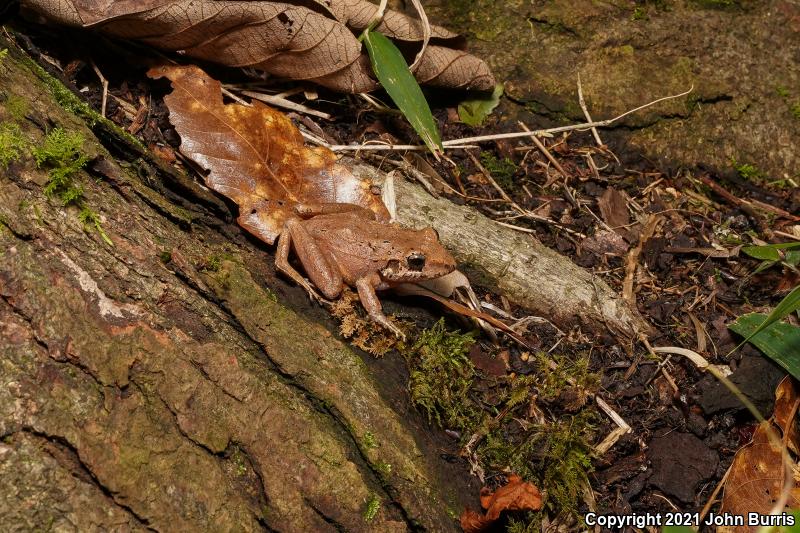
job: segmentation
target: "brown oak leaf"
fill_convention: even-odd
[[[542,508],[542,496],[537,487],[528,482],[524,482],[519,475],[510,474],[506,485],[493,492],[486,487],[482,488],[480,498],[482,507],[486,510],[486,514],[482,515],[469,509],[465,509],[460,518],[461,527],[467,533],[477,533],[485,530],[495,522],[503,511],[535,511]]]
[[[240,207],[239,224],[265,242],[272,244],[280,233],[287,218],[293,214],[293,207],[298,203],[352,203],[372,210],[379,221],[388,221],[388,213],[379,196],[368,183],[357,178],[345,167],[336,162],[336,156],[326,148],[305,146],[300,132],[285,115],[257,101],[251,107],[223,102],[220,83],[195,66],[171,66],[154,67],[147,74],[153,78],[167,77],[175,90],[164,99],[170,112],[170,120],[181,137],[181,152],[207,171],[205,181],[209,187],[233,200]]]
[[[137,40],[161,49],[179,52],[190,57],[234,67],[253,67],[283,78],[311,81],[341,92],[366,92],[376,88],[368,58],[354,33],[363,30],[375,14],[377,6],[364,0],[308,0],[301,2],[202,0],[21,0],[23,11],[63,25],[91,29],[110,36]],[[444,87],[484,90],[493,88],[495,81],[487,65],[480,59],[462,50],[464,40],[443,28],[432,26],[432,40],[414,73],[420,83]],[[422,24],[417,20],[389,10],[376,30],[395,40],[410,56],[423,37]]]

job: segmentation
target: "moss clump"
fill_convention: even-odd
[[[371,522],[376,517],[382,503],[380,497],[374,494],[373,494],[367,502],[365,509],[362,516],[365,522]]]
[[[473,383],[475,372],[473,365],[467,354],[474,341],[473,333],[463,333],[446,331],[443,318],[437,324],[422,333],[414,344],[404,353],[410,370],[409,385],[412,403],[426,413],[429,420],[441,426],[460,429],[474,427],[481,417],[481,412],[468,401],[468,393]]]
[[[509,158],[499,159],[490,152],[481,152],[480,159],[483,166],[488,171],[501,187],[512,190],[515,186],[514,175],[519,167]]]
[[[763,181],[764,175],[758,168],[751,164],[738,164],[735,160],[732,161],[733,167],[739,175],[741,177],[747,180],[757,183]]]
[[[102,228],[99,215],[85,204],[85,198],[83,188],[75,182],[74,176],[87,164],[88,157],[82,150],[84,139],[80,133],[71,133],[59,128],[54,128],[46,136],[41,145],[32,150],[37,166],[49,168],[48,174],[49,179],[44,189],[45,195],[58,198],[64,206],[72,205],[79,208],[78,218],[86,226],[93,226],[107,244],[114,245]]]
[[[792,114],[795,118],[800,119],[800,102],[797,102],[791,106],[790,110]]]
[[[378,447],[378,443],[375,436],[372,432],[368,431],[363,434],[362,440],[364,447],[368,449],[373,449]]]
[[[573,358],[566,355],[537,352],[533,357],[539,370],[538,392],[541,399],[548,402],[558,401],[568,411],[575,411],[583,406],[589,393],[597,388],[600,379],[598,374],[590,372],[588,358],[580,356]]]
[[[46,136],[41,146],[32,150],[38,168],[49,167],[49,180],[44,190],[45,194],[49,196],[58,196],[64,205],[79,204],[83,196],[83,189],[74,182],[73,176],[84,167],[89,158],[82,151],[84,139],[80,133],[70,133],[60,128],[54,128]]]
[[[18,125],[10,122],[0,123],[0,169],[5,169],[12,161],[16,160],[23,155],[27,144]]]

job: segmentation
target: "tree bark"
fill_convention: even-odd
[[[425,454],[405,422],[377,392],[374,379],[358,355],[322,327],[279,303],[285,286],[276,281],[269,254],[220,217],[230,217],[228,206],[188,179],[164,165],[109,122],[93,114],[10,41],[0,38],[0,50],[9,49],[0,63],[0,121],[18,126],[26,146],[0,175],[0,530],[53,529],[68,531],[253,531],[360,531],[453,530],[457,527],[446,511],[460,502],[437,477],[432,453]],[[43,194],[49,169],[37,167],[30,153],[54,126],[82,134],[90,163],[72,179],[83,188],[83,205],[96,213],[113,246],[106,244],[97,228],[79,221],[77,210]]]

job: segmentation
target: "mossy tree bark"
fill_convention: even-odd
[[[456,525],[446,511],[459,505],[438,480],[430,461],[401,419],[376,391],[373,378],[359,357],[321,327],[279,303],[269,255],[225,220],[229,208],[188,179],[163,166],[132,139],[95,115],[46,74],[12,42],[0,39],[0,50],[8,49],[0,65],[0,117],[17,146],[5,146],[11,164],[0,172],[0,502],[0,529],[217,531],[221,530],[356,531],[453,530]],[[114,245],[108,245],[95,226],[79,219],[78,210],[44,194],[49,169],[36,167],[31,152],[55,126],[81,134],[89,164],[71,178],[83,189],[81,202]]]

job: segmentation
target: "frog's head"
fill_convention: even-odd
[[[456,262],[452,256],[439,241],[438,233],[432,228],[426,228],[414,232],[413,245],[408,247],[402,255],[390,260],[385,268],[380,270],[381,277],[386,281],[399,282],[414,282],[439,278],[452,272],[456,267]]]

